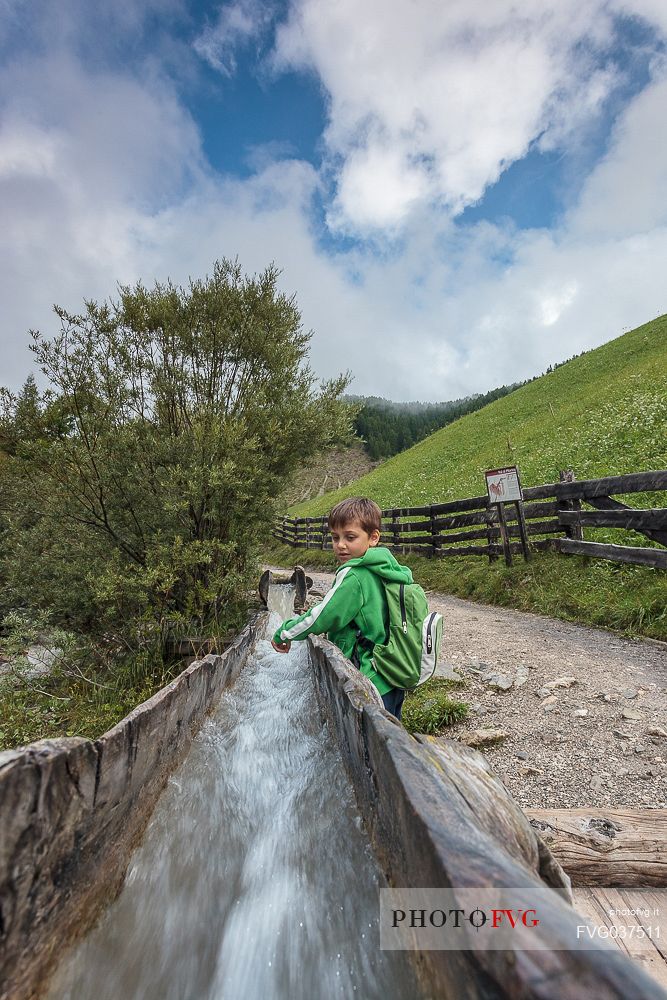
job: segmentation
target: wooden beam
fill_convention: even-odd
[[[647,529],[667,529],[667,508],[643,509],[624,508],[610,510],[600,509],[593,511],[560,511],[558,517],[561,524],[568,525],[580,524],[580,526],[622,528],[643,532]]]
[[[580,809],[528,809],[524,811],[534,829],[554,855],[570,878],[573,886],[640,887],[667,887],[667,809],[632,810],[628,809]]]
[[[618,562],[651,566],[662,569],[667,569],[667,551],[644,547],[634,547],[574,540],[565,538],[551,539],[551,544],[560,552],[566,554],[605,559]]]
[[[625,510],[630,509],[626,505],[619,501],[615,500],[608,496],[602,497],[589,497],[586,502],[591,506],[601,510]],[[643,531],[646,536],[663,545],[667,545],[667,531],[648,529]]]

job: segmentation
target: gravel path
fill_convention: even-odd
[[[434,592],[428,594],[431,609],[440,611],[445,619],[441,674],[464,679],[461,695],[471,706],[469,719],[448,729],[447,737],[475,743],[475,731],[494,729],[505,734],[499,742],[479,746],[521,807],[539,808],[610,807],[667,808],[667,644],[625,639],[616,634],[513,610],[478,604]],[[315,591],[323,595],[331,585],[333,574],[309,571]]]

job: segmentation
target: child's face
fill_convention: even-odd
[[[376,529],[370,534],[362,527],[359,521],[355,519],[342,526],[337,526],[331,529],[331,536],[334,553],[338,561],[342,563],[354,558],[360,558],[365,554],[369,547],[374,547],[378,545],[380,538],[380,534]]]

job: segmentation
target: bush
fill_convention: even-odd
[[[97,667],[127,658],[154,663],[178,634],[221,636],[245,620],[248,590],[255,584],[258,539],[267,533],[275,513],[275,503],[293,470],[313,453],[350,435],[354,410],[339,399],[349,379],[344,375],[318,386],[306,362],[310,334],[303,332],[296,302],[278,291],[274,266],[252,278],[244,277],[237,262],[221,261],[210,276],[182,288],[171,285],[120,287],[118,302],[88,303],[78,316],[56,307],[61,331],[49,340],[33,331],[31,349],[50,385],[40,394],[32,378],[17,397],[3,390],[0,418],[0,474],[4,494],[0,517],[0,616],[20,608],[34,616],[47,613],[50,625],[88,636],[95,648]]]

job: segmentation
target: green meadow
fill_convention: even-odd
[[[662,316],[570,361],[478,411],[456,421],[346,487],[291,508],[289,514],[297,516],[324,514],[344,496],[369,495],[382,507],[411,506],[481,495],[485,492],[484,470],[511,464],[518,465],[524,487],[557,481],[560,469],[572,469],[578,480],[667,468],[667,316]],[[497,603],[635,634],[667,639],[667,572],[547,553],[535,555],[529,565],[517,556],[511,569],[499,561],[490,565],[484,557],[462,557],[434,560],[406,556],[418,579],[428,587],[485,602]],[[585,529],[586,539],[651,546],[647,538],[629,531]],[[667,493],[647,493],[618,498],[635,507],[667,506]],[[295,550],[273,544],[265,555],[288,565],[295,562]],[[314,565],[331,558],[325,553],[298,551],[299,559]]]

